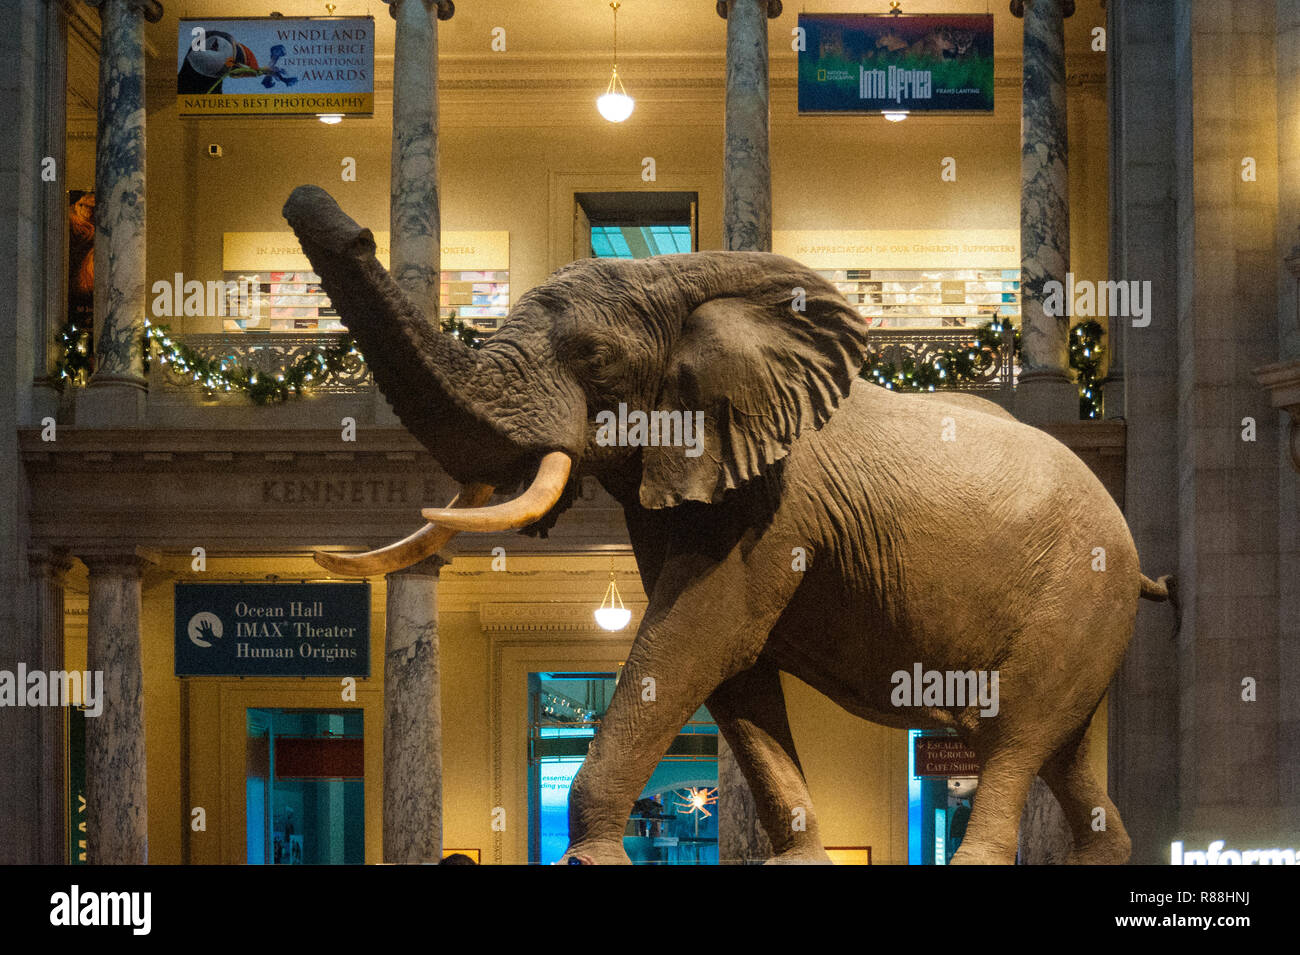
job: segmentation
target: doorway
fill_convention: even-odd
[[[247,712],[246,785],[247,864],[364,864],[364,764],[363,713],[360,709],[336,710],[248,708]]]
[[[637,259],[658,255],[692,252],[698,250],[698,198],[696,192],[580,192],[574,194],[573,258],[614,258]]]
[[[616,672],[572,673],[529,673],[529,862],[547,864],[559,861],[568,845],[568,795],[618,681]],[[718,864],[717,771],[717,728],[706,708],[700,707],[678,734],[635,803],[624,834],[624,847],[634,865]]]

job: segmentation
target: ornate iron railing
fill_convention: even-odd
[[[298,359],[328,343],[331,338],[321,335],[275,333],[241,333],[237,334],[199,334],[178,336],[185,344],[207,357],[250,366],[260,374],[277,375]],[[882,360],[901,365],[907,357],[918,364],[931,362],[943,352],[962,348],[972,341],[972,330],[967,328],[944,328],[940,329],[871,329],[868,333],[869,348]],[[1001,348],[996,360],[979,373],[976,381],[959,383],[953,390],[977,392],[1009,392],[1014,386],[1018,371],[1012,346],[1007,341]],[[313,391],[331,394],[360,394],[374,389],[369,367],[362,361],[353,359],[346,362],[342,371],[312,382]],[[155,359],[151,364],[151,385],[170,393],[190,392],[204,400],[222,397],[222,393],[212,394],[198,382]]]
[[[905,329],[871,328],[866,335],[870,352],[882,361],[902,366],[909,357],[916,365],[931,364],[936,357],[947,351],[961,350],[972,342],[974,329],[962,327],[929,329]],[[996,392],[1011,392],[1020,371],[1008,332],[994,362],[978,373],[975,380],[946,386],[946,390],[951,390],[981,393]]]
[[[255,332],[226,334],[193,334],[174,337],[205,357],[251,367],[259,374],[274,376],[281,373],[295,361],[337,340],[337,336],[313,334],[270,333]],[[358,358],[352,357],[344,361],[341,371],[311,381],[313,391],[331,394],[361,394],[374,388],[368,365]],[[213,393],[187,375],[177,372],[172,363],[163,363],[155,356],[150,365],[151,388],[158,388],[165,392],[191,391],[207,400],[223,397],[224,392]]]

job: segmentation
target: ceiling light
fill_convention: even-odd
[[[630,116],[634,107],[634,101],[626,92],[618,73],[617,60],[617,11],[621,4],[616,0],[609,3],[614,15],[614,60],[612,74],[605,93],[597,98],[597,107],[602,117],[611,122],[618,123],[622,122]]]
[[[619,631],[625,628],[630,621],[631,613],[624,605],[616,585],[613,566],[613,558],[611,558],[611,566],[608,586],[600,606],[594,613],[597,624],[603,629],[609,631]]]

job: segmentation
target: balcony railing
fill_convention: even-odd
[[[207,358],[250,367],[258,373],[274,377],[299,359],[336,340],[336,336],[315,334],[259,333],[195,334],[174,337]],[[197,401],[248,402],[244,396],[211,389],[155,357],[150,366],[150,387],[152,392],[175,396],[190,395]],[[311,383],[312,391],[336,395],[361,394],[373,390],[373,382],[368,366],[360,359],[345,360],[341,370],[322,378],[317,376]]]
[[[275,376],[303,356],[331,341],[330,336],[280,333],[247,333],[239,334],[199,334],[178,336],[188,347],[209,358],[252,367],[260,374]],[[970,343],[973,329],[958,327],[931,329],[870,329],[867,340],[873,354],[900,367],[908,357],[917,364],[928,364],[945,351],[959,350]],[[248,402],[243,395],[212,390],[155,358],[151,364],[150,383],[153,394],[182,402],[234,404]],[[1019,374],[1012,347],[1007,343],[1002,346],[996,360],[978,374],[976,380],[948,387],[954,390],[982,393],[1010,393]],[[367,364],[354,358],[344,364],[342,371],[311,381],[312,392],[333,395],[359,395],[373,392],[374,384]]]
[[[960,351],[971,342],[975,329],[965,327],[930,329],[903,329],[873,328],[868,331],[867,340],[871,353],[881,361],[901,367],[909,357],[916,365],[929,364],[946,351]],[[1004,341],[995,360],[976,375],[974,380],[945,386],[945,390],[972,392],[987,396],[991,393],[1009,394],[1013,389],[1019,373],[1019,368],[1011,341]]]

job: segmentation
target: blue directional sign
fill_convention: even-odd
[[[364,583],[240,584],[176,584],[175,589],[175,670],[176,676],[369,677],[370,615],[370,585]]]

